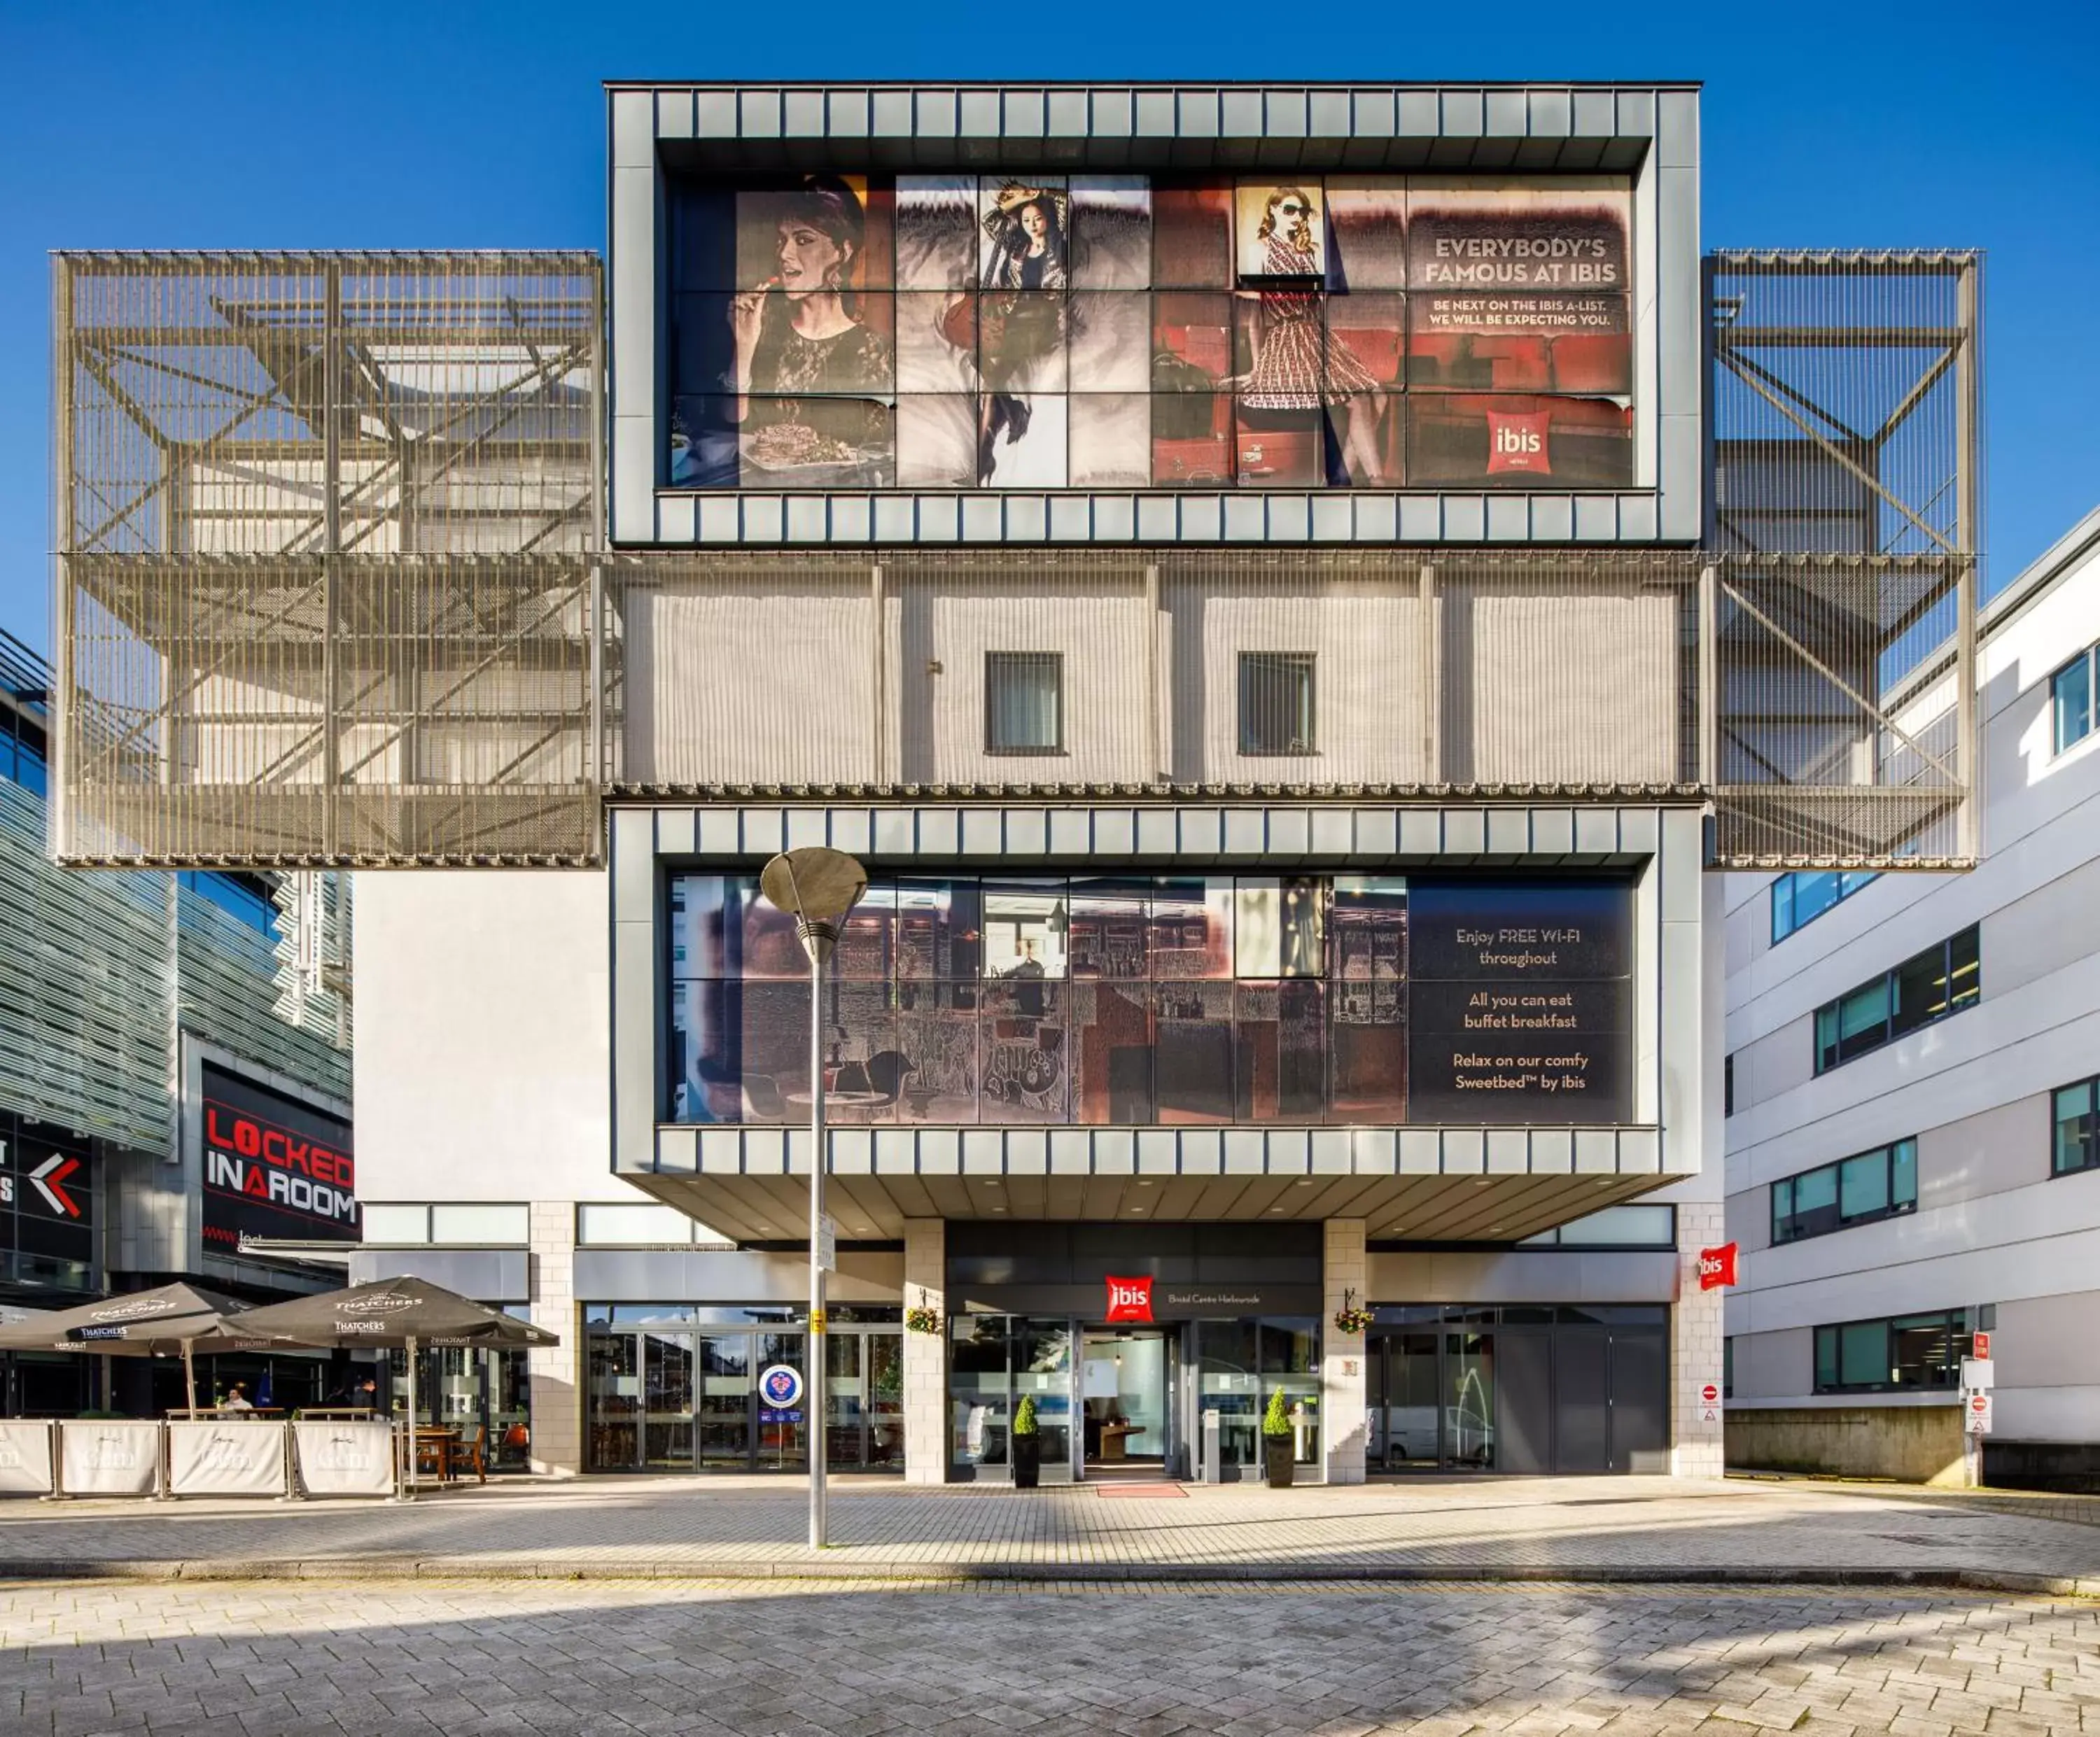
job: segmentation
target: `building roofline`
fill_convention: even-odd
[[[2007,627],[2061,582],[2080,559],[2100,545],[2100,506],[2095,506],[1979,611],[1979,641]]]
[[[1532,79],[1355,79],[1352,80],[1149,79],[1020,80],[979,79],[818,79],[794,77],[733,79],[604,79],[600,82],[604,90],[708,90],[743,91],[767,90],[995,90],[1021,88],[1065,91],[1127,90],[1160,91],[1240,90],[1289,88],[1323,91],[1379,89],[1429,91],[1564,90],[1591,91],[1701,90],[1704,80],[1675,78],[1610,80]]]

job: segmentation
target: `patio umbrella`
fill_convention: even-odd
[[[402,1276],[377,1281],[259,1307],[242,1316],[242,1331],[308,1347],[401,1348],[407,1351],[410,1485],[417,1482],[413,1433],[417,1413],[416,1351],[422,1345],[522,1348],[558,1344],[559,1336],[418,1277]]]
[[[245,1303],[216,1291],[179,1282],[35,1316],[34,1319],[0,1326],[0,1350],[56,1350],[135,1356],[182,1356],[188,1409],[196,1409],[193,1356],[199,1345],[208,1351],[262,1349],[273,1341],[254,1335],[240,1323],[251,1311]]]

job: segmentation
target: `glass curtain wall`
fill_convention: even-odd
[[[1281,1391],[1294,1422],[1295,1460],[1301,1466],[1315,1466],[1320,1458],[1318,1422],[1320,1323],[1313,1316],[1261,1320],[1203,1320],[1194,1324],[1198,1358],[1198,1452],[1204,1438],[1202,1413],[1220,1413],[1220,1466],[1257,1476],[1263,1464],[1261,1425],[1273,1393]]]
[[[952,1465],[964,1476],[1001,1478],[1011,1475],[1010,1431],[1014,1413],[1023,1395],[1034,1397],[1041,1448],[1041,1475],[1044,1482],[1069,1481],[1071,1475],[1074,1334],[1070,1318],[968,1313],[951,1320],[950,1454]]]
[[[587,1458],[591,1470],[792,1471],[807,1470],[814,1422],[805,1401],[788,1408],[766,1404],[759,1377],[775,1364],[807,1375],[808,1338],[800,1307],[732,1308],[621,1304],[593,1307],[587,1332]],[[840,1470],[902,1470],[903,1460],[902,1349],[898,1309],[848,1306],[834,1309],[825,1339],[828,1385],[823,1431],[827,1464]]]
[[[1533,1473],[1665,1470],[1667,1450],[1667,1307],[1661,1304],[1467,1306],[1434,1304],[1381,1307],[1365,1346],[1369,1431],[1366,1461],[1373,1471],[1432,1470]]]
[[[421,1424],[457,1431],[463,1448],[478,1448],[488,1472],[529,1470],[531,1453],[529,1380],[526,1351],[454,1346],[419,1347],[417,1356],[417,1396]],[[408,1395],[406,1352],[399,1349],[386,1352],[388,1388],[395,1415],[405,1415]],[[514,1306],[505,1312],[523,1317],[527,1311]]]
[[[1192,877],[879,880],[846,922],[824,992],[825,1072],[831,1114],[840,1124],[1174,1124],[1391,1122],[1405,1118],[1406,883],[1396,878]],[[682,1122],[771,1122],[800,1119],[810,1104],[808,971],[791,928],[748,879],[695,874],[675,877],[670,888],[670,1117]]]

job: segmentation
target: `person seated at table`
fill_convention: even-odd
[[[254,1408],[245,1395],[244,1384],[237,1382],[232,1385],[218,1409],[223,1411],[244,1413],[252,1411]]]

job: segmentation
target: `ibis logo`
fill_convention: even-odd
[[[1732,1242],[1718,1247],[1701,1249],[1698,1259],[1698,1275],[1701,1289],[1706,1290],[1735,1286],[1737,1282],[1738,1245]]]
[[[1107,1305],[1105,1319],[1110,1323],[1124,1321],[1150,1323],[1153,1320],[1153,1280],[1150,1276],[1137,1277],[1109,1276],[1106,1280]]]
[[[1489,412],[1487,415],[1490,434],[1487,473],[1518,472],[1551,474],[1550,439],[1551,412],[1518,414]]]

